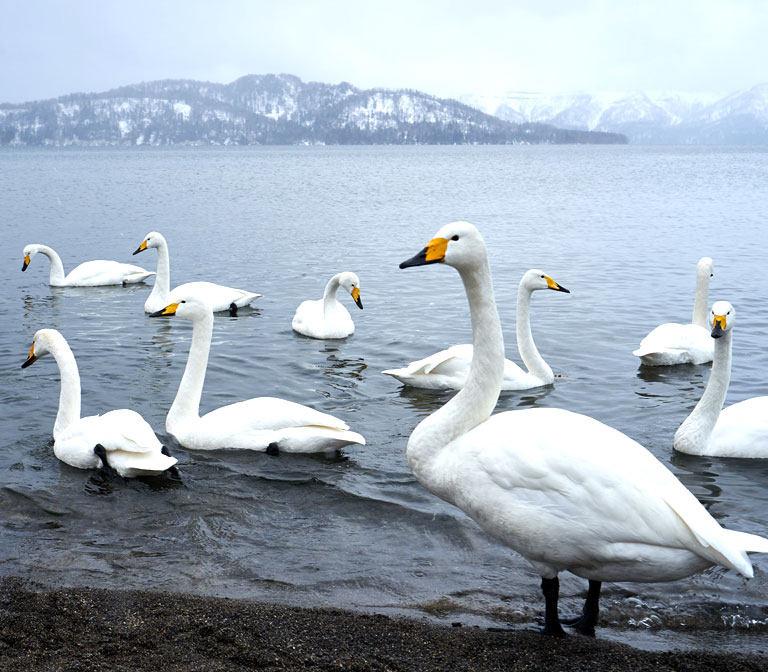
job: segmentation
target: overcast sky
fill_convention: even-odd
[[[413,88],[444,97],[522,90],[553,92],[584,90],[595,91],[666,90],[725,94],[768,81],[768,0],[439,0],[0,0],[0,103],[50,98],[73,92],[97,92],[123,85],[166,78],[185,78],[225,83],[247,74],[290,73],[306,81],[349,82],[361,88]]]

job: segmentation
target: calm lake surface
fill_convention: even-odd
[[[468,309],[458,273],[447,267],[398,270],[398,263],[418,252],[442,224],[462,218],[477,224],[488,244],[508,356],[517,361],[513,311],[518,281],[527,268],[539,267],[573,292],[534,294],[532,319],[535,341],[559,378],[552,388],[502,394],[497,411],[536,406],[565,408],[595,416],[641,442],[675,473],[725,527],[768,535],[768,460],[728,460],[674,455],[673,433],[703,393],[709,365],[642,370],[631,353],[644,335],[660,322],[691,320],[697,259],[708,254],[716,265],[709,298],[731,300],[738,312],[729,403],[768,393],[768,304],[765,287],[766,230],[768,221],[768,149],[607,146],[468,147],[345,147],[2,150],[0,156],[2,231],[0,477],[0,572],[50,584],[171,590],[317,606],[326,605],[481,625],[531,627],[544,612],[538,577],[521,557],[487,537],[472,521],[419,486],[405,462],[406,439],[417,423],[451,395],[407,389],[381,372],[471,338]],[[192,326],[181,320],[149,320],[142,308],[151,284],[120,288],[50,288],[47,260],[40,254],[22,274],[22,247],[35,241],[57,249],[67,271],[86,259],[117,259],[155,270],[156,252],[130,256],[148,231],[163,232],[170,247],[172,284],[206,279],[263,293],[255,309],[217,318],[201,411],[262,394],[279,396],[340,416],[368,440],[334,457],[185,451],[165,433],[165,419],[185,366]],[[671,584],[606,584],[601,605],[601,635],[645,647],[715,646],[764,652],[768,620],[768,555],[754,555],[754,580],[717,568]],[[58,371],[51,356],[22,371],[36,329],[53,326],[67,337],[81,369],[84,416],[126,406],[140,412],[179,459],[183,480],[110,481],[60,463],[53,455],[51,434],[58,404]],[[342,295],[357,326],[354,336],[340,341],[316,341],[293,333],[290,319],[301,300],[320,297],[329,276],[348,269],[360,275],[363,312]],[[562,612],[580,610],[587,581],[561,574]]]

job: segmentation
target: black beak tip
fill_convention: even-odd
[[[163,314],[165,309],[160,309],[162,310],[159,310],[149,314],[149,317],[156,317],[171,316],[167,314]]]
[[[571,293],[570,290],[564,287],[560,286],[559,289],[559,291],[566,293]]]
[[[363,308],[363,304],[361,300],[359,298],[356,302],[357,306],[362,310]]]
[[[134,255],[135,255],[141,252],[143,250],[139,247],[131,254]]]
[[[28,264],[25,262],[24,261],[22,268],[21,267],[22,272],[26,271]]]

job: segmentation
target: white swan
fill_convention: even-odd
[[[711,337],[716,340],[712,370],[704,393],[694,409],[678,429],[675,435],[673,445],[674,449],[683,453],[708,456],[754,458],[768,458],[768,396],[755,397],[739,402],[721,410],[727,393],[730,379],[732,351],[732,330],[735,320],[735,311],[728,301],[717,301],[710,310]]]
[[[463,510],[487,532],[525,557],[542,577],[542,588],[546,601],[545,632],[556,636],[564,634],[557,616],[558,572],[566,570],[589,580],[590,586],[582,617],[573,625],[586,634],[594,634],[602,581],[662,581],[679,579],[717,563],[751,577],[754,571],[746,552],[768,552],[768,538],[723,529],[698,501],[649,451],[622,433],[590,417],[558,409],[544,408],[504,412],[491,417],[503,379],[504,348],[485,244],[477,229],[464,221],[445,225],[418,255],[400,264],[401,268],[442,262],[457,269],[463,281],[470,306],[475,356],[465,386],[449,402],[421,422],[410,435],[405,456],[417,479],[430,491]]]
[[[518,349],[527,371],[508,359],[504,360],[504,375],[501,390],[523,390],[553,384],[554,375],[551,369],[541,356],[533,340],[530,323],[530,304],[533,291],[548,289],[569,293],[569,290],[561,286],[550,277],[538,269],[530,269],[523,275],[518,288],[516,316],[516,326]],[[382,373],[392,376],[409,386],[432,389],[461,389],[465,383],[469,371],[473,353],[473,347],[470,343],[453,346],[421,360],[415,361],[400,369],[383,370]]]
[[[65,276],[62,261],[58,254],[50,247],[39,244],[28,244],[23,251],[23,265],[21,270],[25,272],[33,257],[40,253],[48,257],[50,265],[49,285],[58,287],[69,286],[73,287],[115,285],[123,285],[141,282],[155,273],[138,266],[109,260],[95,260],[82,263]]]
[[[72,466],[83,469],[111,468],[124,477],[149,476],[159,474],[173,467],[177,462],[160,443],[149,424],[135,411],[124,409],[110,411],[105,414],[81,418],[81,393],[79,371],[73,354],[63,335],[55,329],[40,329],[35,334],[28,359],[22,364],[22,369],[27,367],[46,354],[52,354],[59,368],[61,383],[59,407],[53,431],[55,457]]]
[[[180,297],[194,294],[206,300],[215,312],[228,311],[235,316],[238,308],[250,305],[260,294],[204,281],[189,282],[178,286],[170,291],[170,265],[167,241],[162,234],[155,232],[150,232],[145,237],[141,244],[133,253],[135,255],[149,248],[156,248],[158,253],[157,268],[157,274],[152,291],[146,301],[144,307],[145,312],[150,313],[160,310],[171,303],[178,302]]]
[[[290,401],[269,397],[254,398],[218,408],[200,417],[199,408],[208,360],[213,328],[214,316],[209,304],[192,294],[150,315],[155,317],[176,315],[193,323],[192,339],[186,367],[176,396],[166,420],[166,428],[184,447],[203,450],[233,448],[272,452],[329,452],[350,444],[365,444],[365,440],[360,434],[350,431],[348,425],[333,416]]]
[[[347,308],[336,299],[339,286],[348,291],[359,308],[364,309],[360,296],[360,284],[357,274],[350,272],[343,272],[335,275],[329,280],[325,287],[323,299],[303,301],[298,307],[292,320],[292,327],[295,332],[317,339],[333,339],[344,338],[352,334],[356,328]]]
[[[696,292],[691,324],[665,323],[652,330],[641,342],[639,348],[632,353],[641,359],[641,364],[651,366],[686,364],[700,364],[712,361],[714,349],[707,322],[709,282],[713,272],[713,263],[710,257],[702,257],[697,264],[697,273]]]

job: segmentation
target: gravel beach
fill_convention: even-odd
[[[448,627],[415,620],[326,609],[284,607],[248,601],[158,592],[85,588],[47,589],[11,577],[0,581],[0,669],[4,671],[119,671],[136,670],[193,671],[282,670],[547,670],[553,672],[564,670],[628,670],[681,671],[694,670],[765,671],[768,667],[768,656],[696,651],[648,652],[612,642],[573,635],[558,641],[534,633],[490,630],[473,627]]]

